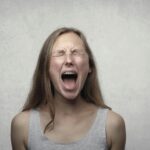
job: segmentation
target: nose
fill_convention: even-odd
[[[73,62],[73,58],[71,54],[72,53],[67,53],[69,54],[66,54],[65,60],[65,64],[69,65],[68,64],[70,65],[71,64],[72,66]]]

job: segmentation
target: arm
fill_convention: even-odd
[[[11,136],[12,150],[27,150],[26,146],[27,144],[27,121],[28,113],[24,112],[21,113],[14,117],[13,121],[12,119],[11,128]]]
[[[110,112],[109,110],[108,115],[106,126],[107,139],[110,150],[123,150],[125,149],[126,137],[125,123],[122,117],[119,115],[111,111]]]

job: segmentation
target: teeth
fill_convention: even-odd
[[[63,74],[68,75],[77,74],[73,71],[66,71],[68,72],[64,72]]]

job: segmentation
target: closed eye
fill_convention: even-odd
[[[80,55],[84,54],[83,50],[75,49],[73,51],[72,49],[72,54],[75,55]]]
[[[52,56],[57,57],[65,55],[65,51],[63,50],[58,50],[54,52],[53,52]]]

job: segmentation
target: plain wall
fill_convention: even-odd
[[[150,137],[149,133],[150,123],[150,68],[150,0],[32,0],[28,1],[22,0],[0,0],[0,150],[11,150],[10,137],[10,124],[13,117],[16,114],[20,111],[26,99],[31,83],[32,77],[36,64],[40,50],[47,36],[56,28],[64,26],[78,28],[85,33],[87,39],[96,59],[99,75],[100,83],[103,95],[106,102],[113,110],[123,116],[126,123],[127,138],[126,149],[129,150],[150,150]]]

